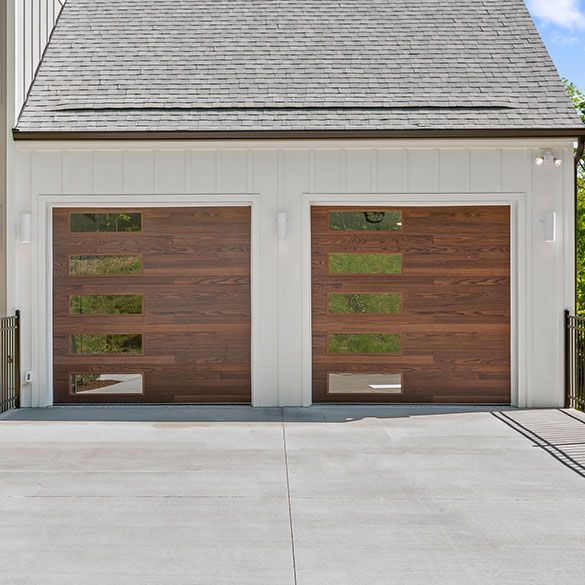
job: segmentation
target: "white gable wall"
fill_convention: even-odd
[[[513,400],[520,406],[561,406],[563,399],[563,308],[573,309],[573,192],[572,143],[566,140],[518,141],[353,141],[93,142],[23,142],[18,144],[17,189],[8,202],[9,228],[8,307],[23,310],[23,370],[33,370],[33,383],[23,388],[23,405],[43,406],[51,403],[50,372],[50,291],[46,283],[50,275],[50,206],[101,205],[178,205],[236,201],[253,203],[253,305],[255,312],[253,348],[254,405],[306,405],[310,399],[310,324],[308,211],[310,203],[447,204],[493,203],[513,205]],[[558,213],[557,242],[546,243],[539,223],[550,210]],[[32,244],[21,244],[18,229],[21,213],[33,213],[34,235]],[[545,148],[564,158],[563,168],[537,167],[533,159]],[[278,211],[289,213],[288,241],[277,242],[275,220]]]
[[[5,193],[14,191],[14,173],[15,147],[11,133],[32,83],[53,29],[62,8],[61,0],[1,0],[0,5],[0,315],[6,315],[6,286],[7,272],[5,268],[6,250],[6,225],[7,217],[5,203]]]
[[[8,76],[6,71],[7,61],[7,7],[5,3],[0,3],[0,315],[5,315],[5,252],[6,248],[5,243],[6,223],[5,225],[6,183],[7,129],[9,120],[8,111],[8,94],[7,90],[8,80]]]
[[[32,83],[53,29],[62,8],[61,0],[2,0],[8,3],[9,7],[10,22],[13,33],[14,46],[11,57],[14,61],[15,68],[14,75],[14,84],[10,85],[13,94],[15,111],[14,115],[17,115],[25,100],[28,91]]]

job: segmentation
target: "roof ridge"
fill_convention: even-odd
[[[53,111],[72,112],[132,111],[162,111],[166,112],[179,111],[260,111],[329,111],[352,110],[375,111],[383,110],[396,111],[405,111],[418,110],[433,111],[466,110],[476,111],[487,110],[501,110],[516,109],[518,106],[508,105],[459,105],[455,104],[440,106],[421,105],[399,106],[377,105],[365,105],[347,104],[349,105],[317,106],[268,106],[264,105],[244,106],[153,106],[146,105],[142,106],[96,106],[74,107],[55,107]]]

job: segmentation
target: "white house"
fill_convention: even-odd
[[[22,367],[31,379],[22,389],[22,405],[44,406],[56,403],[249,403],[260,406],[330,403],[499,403],[533,407],[563,405],[563,309],[574,309],[574,145],[585,133],[522,0],[334,0],[67,0],[54,29],[21,112],[22,90],[8,96],[7,170],[6,231],[6,309],[22,311]],[[41,11],[40,25],[28,27],[21,3],[7,3],[9,82],[21,89],[35,63],[18,31],[28,30],[40,47],[46,44],[54,13]]]

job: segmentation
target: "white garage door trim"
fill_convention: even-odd
[[[510,298],[511,334],[511,401],[514,406],[527,407],[527,389],[530,384],[526,343],[531,337],[528,302],[527,285],[531,278],[526,252],[528,248],[527,238],[526,193],[468,194],[313,194],[303,195],[303,395],[303,406],[309,406],[312,402],[312,340],[311,299],[312,295],[311,266],[311,206],[357,206],[380,205],[401,207],[428,206],[472,206],[509,205],[511,213],[510,238],[511,292]],[[519,298],[527,302],[518,303]]]
[[[33,288],[33,307],[37,306],[37,313],[31,315],[30,331],[33,339],[31,361],[39,366],[36,370],[38,378],[33,381],[31,401],[32,406],[49,406],[53,404],[53,326],[52,322],[53,252],[52,209],[61,207],[74,208],[175,207],[232,206],[251,206],[251,324],[252,334],[251,347],[252,405],[258,405],[260,388],[258,362],[262,351],[260,333],[262,315],[258,282],[260,273],[260,194],[233,195],[219,194],[200,195],[115,195],[100,196],[58,195],[39,195],[36,201],[36,207],[33,211],[34,237],[31,247],[31,265],[36,267],[36,275],[32,275],[30,283]]]

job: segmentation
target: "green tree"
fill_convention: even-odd
[[[564,81],[566,89],[583,121],[585,124],[585,92],[581,90],[574,84],[565,79]]]
[[[577,167],[577,183],[576,238],[576,270],[577,312],[580,314],[585,314],[585,158],[582,158]],[[566,79],[564,80],[567,91],[579,113],[585,124],[585,93]]]

